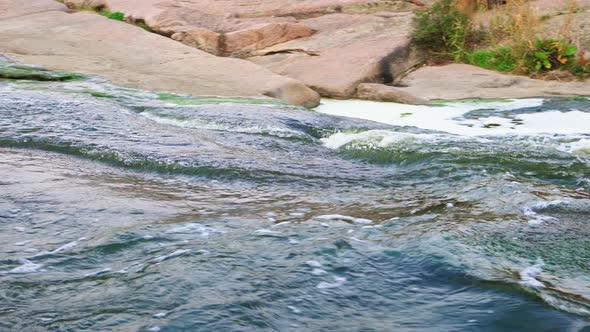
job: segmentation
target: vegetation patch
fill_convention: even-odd
[[[113,20],[124,22],[126,22],[125,17],[125,13],[121,12],[112,12],[104,10],[99,10],[101,11],[95,11],[99,14]],[[128,23],[131,23],[149,32],[153,32],[153,30],[142,20],[137,20]]]
[[[99,14],[113,20],[122,21],[126,20],[125,19],[125,14],[121,12],[116,12],[102,11],[98,11]]]
[[[497,47],[499,48],[485,49],[481,49],[469,52],[466,58],[467,62],[483,68],[503,72],[510,72],[514,71],[516,62],[510,49],[506,47]]]
[[[78,74],[65,72],[54,71],[50,71],[41,67],[24,65],[10,62],[0,62],[0,78],[6,79],[19,80],[51,81],[65,81],[83,79],[84,77]]]
[[[486,27],[475,28],[470,15],[461,9],[457,0],[439,0],[429,10],[417,12],[414,21],[414,30],[412,35],[414,43],[429,54],[431,62],[437,63],[448,61],[463,62],[496,71],[534,76],[542,76],[550,71],[559,70],[567,71],[582,79],[590,77],[590,64],[578,50],[574,44],[571,29],[571,19],[567,20],[560,32],[559,38],[552,39],[539,37],[541,33],[540,26],[549,17],[538,17],[528,0],[511,0],[505,5],[493,7],[491,17]],[[572,15],[580,11],[572,0],[566,15]]]
[[[458,9],[456,0],[440,0],[427,10],[417,12],[414,21],[414,29],[412,34],[412,38],[415,44],[420,48],[427,51],[432,56],[436,57],[453,59],[457,61],[462,59],[465,53],[468,43],[477,40],[477,34],[473,27],[470,17]]]

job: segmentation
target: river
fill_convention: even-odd
[[[590,102],[589,98],[451,101],[425,107],[355,101],[326,101],[314,112],[259,100],[196,98],[121,88],[96,79],[65,82],[0,81],[0,331],[558,331],[590,331]]]

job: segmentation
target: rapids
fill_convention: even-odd
[[[412,106],[354,101],[326,101],[314,112],[263,100],[199,98],[121,88],[93,78],[59,82],[0,80],[0,330],[13,331],[486,331],[578,331],[590,329],[590,100],[582,98],[442,102],[433,106]]]

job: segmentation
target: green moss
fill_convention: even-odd
[[[73,73],[54,71],[50,71],[40,67],[19,64],[7,62],[0,62],[0,78],[6,79],[21,80],[51,81],[62,81],[75,80],[85,78],[81,75]]]
[[[235,98],[213,97],[198,97],[186,96],[169,93],[162,93],[158,95],[160,100],[173,104],[183,106],[197,105],[210,104],[229,103],[240,104],[268,104],[281,105],[284,104],[276,100],[266,99],[244,98]]]
[[[100,11],[99,14],[108,18],[111,19],[119,21],[124,21],[125,15],[124,13],[120,12],[114,12],[104,11]]]

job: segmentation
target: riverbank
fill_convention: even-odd
[[[24,5],[18,0],[10,0],[0,5],[0,52],[10,59],[51,69],[95,75],[124,86],[164,92],[186,93],[198,96],[265,97],[275,98],[287,103],[311,108],[318,105],[320,97],[347,99],[351,98],[421,104],[428,103],[434,99],[497,98],[590,95],[590,82],[547,81],[497,73],[466,65],[454,65],[438,67],[418,67],[423,58],[409,44],[412,15],[410,11],[428,4],[408,1],[370,2],[358,0],[336,1],[310,1],[285,7],[269,4],[253,4],[244,7],[230,6],[229,15],[223,11],[228,8],[215,3],[169,2],[148,1],[138,4],[131,0],[65,1],[70,7],[80,9],[106,8],[124,13],[126,22],[112,20],[89,11],[76,11],[52,0],[33,0]],[[220,39],[227,43],[233,39],[232,46],[219,46]],[[206,41],[217,40],[214,51]],[[150,31],[125,22],[146,25]],[[205,37],[209,32],[217,34],[210,40]],[[575,13],[583,18],[586,12]],[[555,20],[563,19],[556,14]]]

